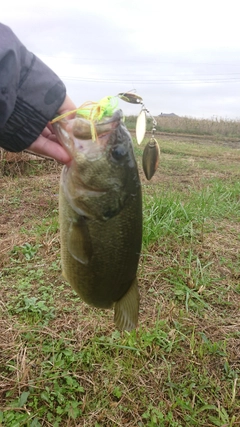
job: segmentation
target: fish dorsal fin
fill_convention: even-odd
[[[77,220],[71,222],[68,233],[67,246],[69,252],[73,258],[83,264],[88,264],[92,256],[92,246],[91,239],[88,228],[87,223],[85,218],[80,216]]]
[[[121,299],[115,303],[115,309],[114,320],[116,327],[121,330],[125,330],[129,331],[135,328],[138,320],[139,306],[140,299],[139,294],[137,278],[135,278],[132,283],[129,289]]]

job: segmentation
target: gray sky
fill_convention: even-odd
[[[97,101],[106,96],[135,89],[138,94],[143,97],[144,103],[153,115],[173,112],[178,115],[205,118],[217,117],[232,119],[240,119],[240,47],[239,24],[239,2],[235,0],[221,1],[210,0],[206,1],[180,0],[165,1],[159,0],[89,0],[50,0],[33,1],[27,0],[7,0],[1,3],[0,21],[10,27],[29,50],[33,52],[52,68],[64,81],[69,95],[78,106],[88,100]],[[127,114],[138,114],[141,107],[120,101],[119,106]]]

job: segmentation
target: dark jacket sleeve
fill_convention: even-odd
[[[66,95],[66,89],[63,83],[55,73],[25,47],[8,27],[0,23],[0,146],[7,150],[16,152],[21,151],[28,147],[39,136],[46,125],[56,114],[59,108],[62,104]]]

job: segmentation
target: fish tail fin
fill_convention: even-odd
[[[137,324],[138,319],[139,307],[140,295],[139,297],[138,283],[137,278],[135,278],[126,294],[118,301],[115,303],[115,307],[114,320],[116,327],[121,330],[125,330],[129,331],[135,328]]]

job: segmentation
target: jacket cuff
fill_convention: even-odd
[[[64,84],[54,72],[39,59],[33,55],[31,65],[27,74],[22,81],[18,91],[14,109],[6,123],[4,128],[0,129],[0,146],[4,148],[8,151],[19,152],[29,147],[39,136],[49,121],[53,119],[63,102],[66,96],[66,89]]]

